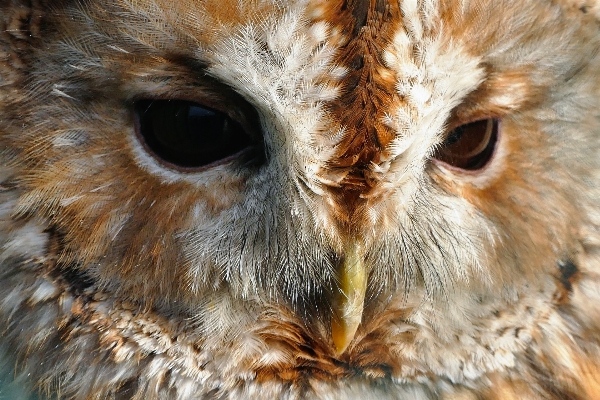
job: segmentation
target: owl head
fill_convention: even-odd
[[[291,332],[324,358],[358,366],[365,349],[399,346],[399,336],[421,328],[445,343],[483,316],[514,305],[589,267],[589,254],[598,251],[600,214],[600,111],[598,6],[571,0],[298,1],[152,0],[12,2],[1,3],[0,61],[0,230],[2,264],[21,267],[27,259],[73,293],[89,293],[154,312],[169,321],[183,321],[221,367],[267,352],[272,343],[285,347],[287,357],[300,351]],[[259,327],[270,339],[251,351],[242,333]],[[277,370],[282,356],[269,367]]]

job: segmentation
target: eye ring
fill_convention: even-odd
[[[495,118],[488,118],[475,121],[461,125],[455,128],[447,135],[446,139],[435,152],[434,157],[435,161],[440,162],[454,170],[473,173],[481,170],[487,166],[493,157],[498,140],[499,132],[499,120]]]

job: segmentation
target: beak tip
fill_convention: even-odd
[[[358,325],[353,328],[347,326],[344,322],[340,323],[335,318],[332,322],[332,339],[334,346],[336,356],[340,356],[345,352],[352,341],[354,337]]]
[[[357,330],[360,324],[362,319],[367,282],[367,271],[362,254],[361,247],[354,243],[350,245],[346,251],[346,256],[340,266],[338,271],[339,283],[339,293],[333,304],[333,316],[331,326],[331,332],[336,356],[342,355],[347,349],[354,339]]]
[[[349,308],[342,309],[334,313],[331,325],[331,334],[336,356],[342,355],[348,348],[354,339],[357,331],[362,319],[363,303],[363,298],[361,298],[354,304],[344,304]]]

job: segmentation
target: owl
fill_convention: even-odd
[[[0,347],[8,381],[1,395],[64,399],[190,399],[600,399],[600,2],[575,0],[0,0]]]

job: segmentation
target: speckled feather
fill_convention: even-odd
[[[14,371],[42,396],[70,399],[595,399],[600,393],[600,4],[576,0],[293,0],[113,0],[0,0],[0,347],[14,362]],[[241,158],[193,172],[176,170],[152,157],[136,136],[134,103],[148,99],[188,99],[224,112],[262,140],[265,160],[249,163]],[[449,130],[462,124],[491,116],[499,120],[500,134],[492,160],[482,170],[468,173],[433,159]],[[339,267],[353,250],[367,278],[360,324],[343,351],[337,350],[331,329],[339,290]]]

